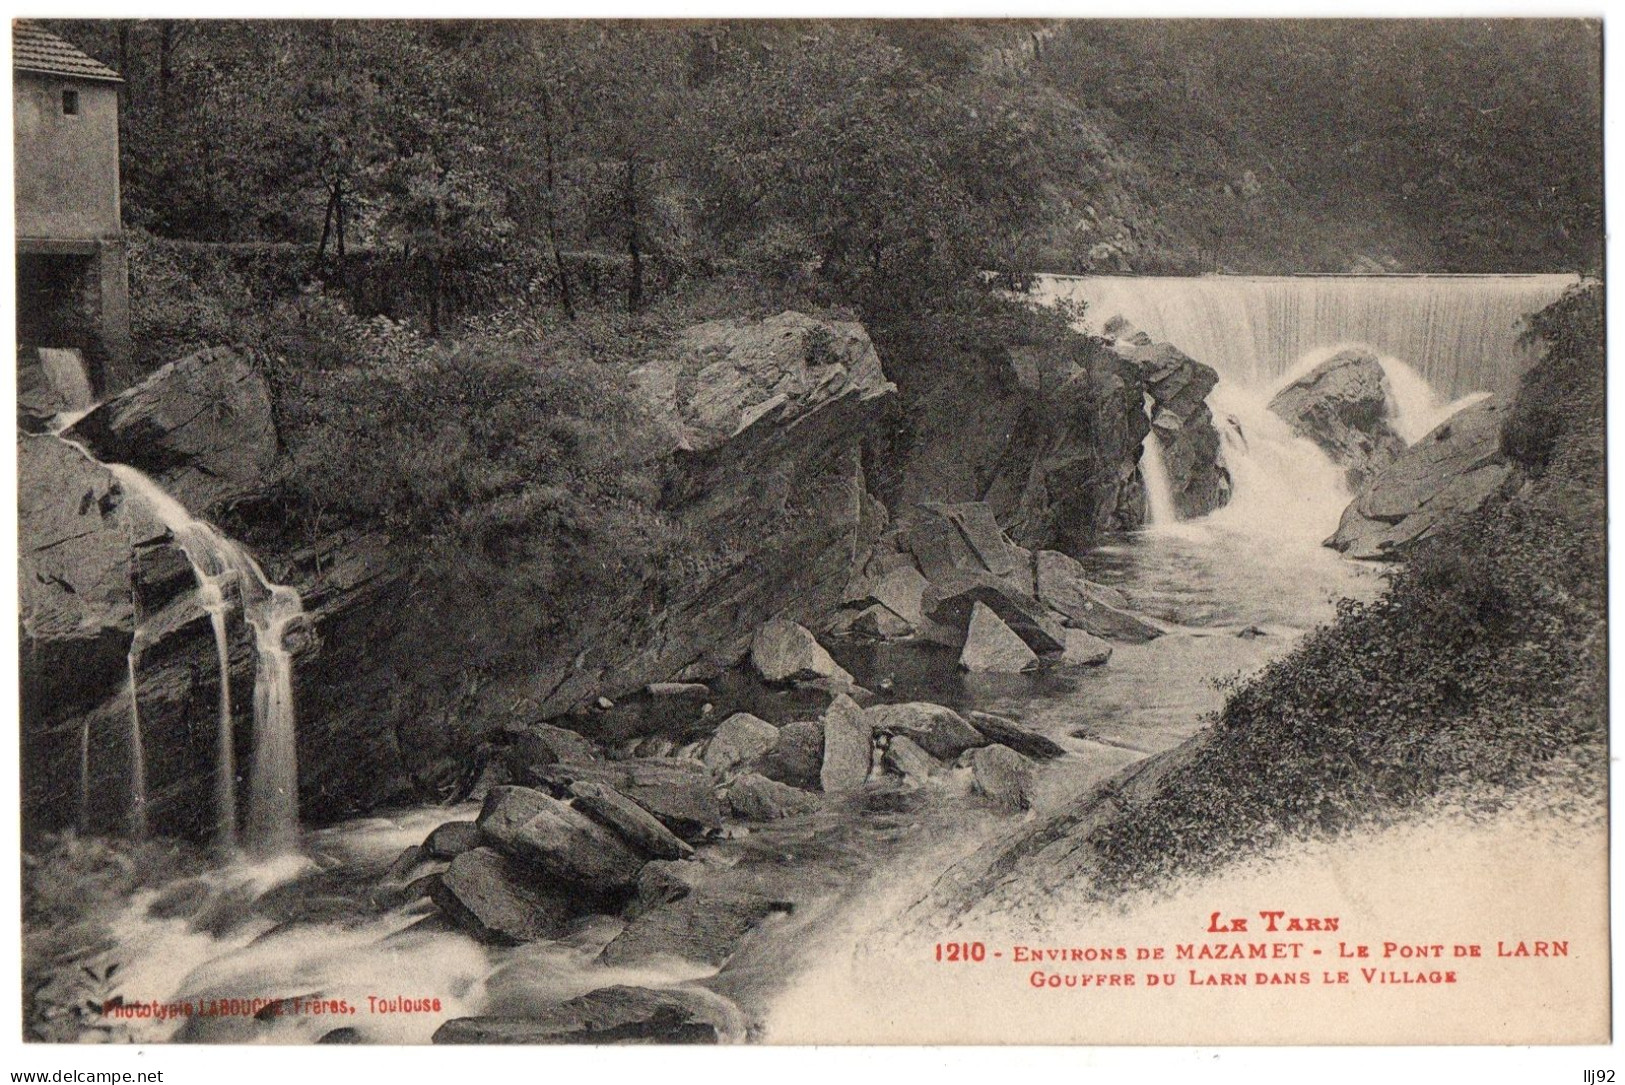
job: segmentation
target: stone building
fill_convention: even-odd
[[[12,24],[14,79],[14,152],[18,338],[20,393],[29,384],[24,371],[44,357],[43,376],[62,394],[63,356],[75,349],[84,362],[79,399],[86,382],[95,396],[105,394],[127,362],[130,346],[127,263],[121,225],[119,154],[119,74],[37,24],[19,20]]]

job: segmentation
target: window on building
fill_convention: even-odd
[[[79,91],[70,89],[62,91],[62,113],[67,116],[75,116],[79,114]]]

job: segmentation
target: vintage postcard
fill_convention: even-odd
[[[1578,19],[545,21],[64,19],[11,21],[22,999],[10,1029],[31,1044],[1601,1045],[1611,1042],[1601,21]]]

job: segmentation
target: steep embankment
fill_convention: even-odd
[[[1215,502],[1217,437],[1198,396],[1212,370],[1144,342],[1116,350],[1058,327],[1017,346],[960,358],[961,381],[889,360],[912,379],[900,396],[861,324],[798,313],[697,322],[655,339],[634,358],[597,362],[494,344],[449,348],[351,325],[320,326],[335,315],[313,302],[286,322],[303,338],[262,336],[277,352],[204,351],[172,364],[91,412],[66,432],[87,454],[50,435],[23,438],[24,748],[29,833],[75,825],[99,832],[124,829],[143,775],[146,821],[156,833],[202,836],[214,825],[210,796],[228,761],[214,723],[228,678],[235,764],[253,763],[254,636],[228,599],[224,661],[181,546],[102,463],[140,468],[181,503],[250,546],[272,578],[301,590],[307,615],[289,637],[296,664],[300,813],[318,823],[389,802],[442,798],[469,786],[482,740],[506,742],[549,719],[603,741],[647,736],[671,721],[704,729],[699,701],[659,702],[650,684],[724,677],[762,624],[777,617],[819,626],[840,607],[889,527],[905,532],[929,502],[979,501],[1029,548],[1074,551],[1145,516],[1137,459],[1149,426],[1146,399],[1179,438],[1175,478],[1201,481],[1195,501]],[[328,337],[349,331],[357,356],[336,356]]]
[[[957,869],[938,883],[933,905],[953,913],[1007,903],[1034,886],[1100,899],[1212,869],[1286,841],[1392,821],[1440,802],[1490,812],[1512,803],[1550,807],[1563,817],[1592,821],[1600,815],[1606,767],[1606,643],[1602,290],[1595,285],[1572,293],[1533,320],[1547,348],[1543,360],[1527,374],[1501,428],[1500,452],[1511,472],[1504,485],[1476,511],[1432,527],[1431,536],[1411,544],[1385,595],[1371,604],[1343,604],[1338,620],[1232,693],[1212,727],[1165,755],[1141,762],[1055,818]]]

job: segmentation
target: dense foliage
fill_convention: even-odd
[[[51,26],[125,75],[121,144],[127,224],[164,236],[216,242],[290,242],[306,248],[312,272],[340,281],[357,254],[387,255],[395,274],[369,307],[437,329],[448,312],[495,307],[537,287],[568,309],[605,276],[583,253],[613,260],[615,287],[631,309],[649,301],[656,267],[708,273],[723,265],[794,281],[872,318],[979,269],[1345,271],[1351,264],[1459,271],[1595,269],[1601,255],[1600,46],[1597,25],[1576,21],[1218,21],[633,23],[57,20]]]
[[[1338,619],[1253,679],[1233,688],[1200,757],[1169,776],[1153,798],[1105,824],[1091,839],[1103,866],[1095,893],[1155,882],[1171,873],[1204,870],[1284,838],[1382,820],[1445,794],[1461,804],[1494,803],[1553,779],[1548,798],[1595,817],[1603,810],[1607,731],[1606,522],[1601,481],[1604,423],[1601,287],[1572,292],[1535,322],[1548,343],[1544,360],[1524,378],[1508,433],[1540,431],[1541,441],[1512,440],[1511,458],[1532,482],[1439,533],[1394,577],[1384,596],[1369,604],[1343,603]]]

